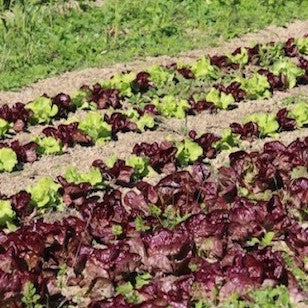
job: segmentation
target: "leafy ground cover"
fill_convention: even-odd
[[[14,305],[21,301],[27,305],[40,305],[48,299],[49,305],[74,304],[91,307],[161,307],[182,305],[186,307],[210,307],[214,305],[224,307],[261,307],[265,305],[276,307],[289,307],[304,301],[307,281],[304,273],[305,259],[306,232],[302,224],[305,216],[306,187],[305,168],[307,152],[307,138],[285,145],[275,141],[265,144],[263,151],[248,153],[241,151],[230,154],[230,165],[219,168],[219,178],[213,178],[206,164],[196,162],[189,173],[169,161],[174,169],[154,186],[142,180],[145,174],[143,160],[132,159],[128,166],[119,161],[107,162],[97,161],[92,164],[98,168],[82,174],[71,168],[66,175],[55,180],[46,178],[12,196],[1,196],[1,223],[8,232],[1,231],[2,264],[0,279],[4,283],[2,303]],[[75,209],[74,215],[68,213],[61,221],[45,222],[39,218],[48,212],[68,210]],[[123,193],[121,187],[131,187],[136,175],[138,180],[133,189]],[[96,193],[101,190],[105,192],[102,201]]]
[[[308,70],[308,40],[306,36],[289,39],[285,42],[274,42],[241,47],[229,53],[203,56],[190,64],[178,62],[162,66],[156,65],[138,72],[124,71],[91,86],[85,85],[70,96],[62,92],[50,98],[46,94],[27,103],[6,104],[0,107],[0,170],[0,193],[0,307],[61,307],[69,308],[148,307],[200,308],[215,307],[254,308],[269,307],[300,307],[308,304],[307,261],[308,234],[307,229],[308,180],[307,176],[308,140],[307,133],[308,117],[307,96],[290,97],[290,91],[301,90],[307,94]],[[240,1],[208,1],[208,5],[231,5],[239,9],[244,3]],[[174,127],[168,131],[166,124],[187,123],[186,130],[177,135]],[[49,167],[53,168],[60,163],[67,169],[50,173]],[[195,121],[199,116],[202,120],[190,130],[188,120]],[[82,7],[85,11],[94,9],[85,0]],[[221,121],[218,132],[206,120],[215,123]],[[3,1],[13,7],[24,1]],[[121,142],[126,155],[116,150]],[[180,9],[188,1],[175,1]],[[287,143],[277,140],[288,134]],[[44,1],[52,9],[55,1]],[[66,8],[58,14],[72,14]],[[266,2],[265,10],[276,1]],[[249,107],[239,116],[246,103]],[[87,167],[83,168],[81,161],[87,161]],[[33,172],[27,173],[27,168],[33,168]],[[42,170],[34,169],[37,163]],[[75,161],[71,153],[77,153]],[[45,164],[49,158],[53,164]],[[10,185],[18,183],[14,189]]]
[[[134,58],[150,55],[168,54],[173,55],[179,52],[193,48],[200,48],[211,45],[216,45],[223,39],[228,39],[256,29],[262,28],[271,23],[282,24],[295,18],[307,18],[307,1],[239,0],[219,0],[207,1],[199,0],[169,1],[161,0],[157,1],[147,0],[141,3],[137,0],[131,1],[116,1],[106,0],[101,7],[93,6],[85,1],[77,8],[68,8],[62,9],[52,1],[32,1],[25,3],[21,1],[2,1],[0,32],[0,89],[16,89],[44,77],[57,74],[64,71],[69,70],[128,61]],[[2,5],[11,2],[11,6]]]

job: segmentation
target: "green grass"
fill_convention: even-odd
[[[109,65],[118,62],[123,62],[150,55],[154,56],[163,54],[174,55],[182,51],[216,45],[225,39],[229,39],[243,34],[252,30],[260,29],[272,23],[281,25],[296,18],[304,19],[308,18],[308,1],[301,0],[145,0],[106,0],[104,5],[98,8],[83,3],[78,9],[61,9],[60,5],[48,4],[27,4],[21,4],[28,1],[20,1],[12,5],[9,11],[0,10],[4,22],[0,23],[0,90],[14,90],[43,78],[69,70],[89,67]]]

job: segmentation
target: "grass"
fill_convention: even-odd
[[[52,1],[41,1],[43,4],[20,0],[12,4],[9,9],[1,8],[0,13],[3,21],[0,25],[0,90],[14,90],[43,78],[61,73],[65,71],[83,68],[108,65],[150,55],[155,56],[163,54],[174,55],[182,51],[216,45],[223,40],[232,38],[253,30],[260,29],[272,23],[280,25],[296,18],[305,20],[308,16],[308,2],[304,0],[123,0],[108,0],[99,8],[83,2],[76,8],[69,8],[56,4]]]

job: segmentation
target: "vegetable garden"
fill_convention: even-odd
[[[0,190],[0,281],[1,307],[197,307],[294,307],[307,304],[307,245],[308,241],[307,220],[308,188],[307,168],[308,156],[308,96],[292,96],[282,100],[274,111],[251,111],[246,117],[236,119],[217,133],[205,124],[196,129],[179,126],[205,113],[214,117],[223,112],[233,112],[250,102],[261,103],[282,92],[308,87],[308,36],[280,41],[256,44],[251,47],[242,46],[226,54],[206,55],[191,63],[181,62],[151,66],[139,72],[125,71],[94,85],[84,85],[72,95],[60,93],[52,97],[44,95],[26,103],[11,103],[0,105],[0,182],[6,175],[17,176],[28,166],[52,156],[59,159],[69,151],[109,146],[123,135],[135,134],[141,136],[147,132],[164,131],[168,122],[182,134],[168,134],[160,140],[136,142],[132,148],[127,147],[125,158],[119,158],[116,152],[108,158],[97,157],[85,171],[72,164],[55,177],[45,176],[26,186],[20,183],[19,190],[10,194]],[[283,143],[280,136],[292,132],[291,139]],[[216,158],[220,156],[225,157],[222,163]],[[254,148],[259,142],[263,142],[262,147]]]

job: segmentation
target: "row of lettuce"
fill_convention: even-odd
[[[96,144],[100,145],[111,140],[117,140],[117,133],[134,132],[141,132],[145,129],[155,129],[159,124],[157,119],[152,114],[146,113],[142,115],[133,109],[122,113],[120,112],[113,113],[110,117],[106,114],[104,117],[98,112],[87,113],[84,119],[79,122],[74,122],[67,124],[62,124],[57,127],[48,127],[43,130],[41,135],[33,137],[33,141],[23,144],[17,141],[0,143],[0,172],[10,172],[21,169],[25,163],[31,163],[46,155],[60,155],[64,153],[68,147],[73,147],[77,144],[84,146],[90,146]],[[258,113],[250,115],[241,123],[232,123],[229,128],[220,136],[215,135],[212,141],[216,144],[208,144],[217,151],[228,150],[234,147],[240,147],[240,139],[251,139],[277,136],[280,132],[298,129],[308,124],[308,106],[307,101],[303,98],[290,105],[279,110],[276,115],[269,113]],[[191,144],[198,143],[197,133],[190,133],[194,141],[189,141]],[[183,152],[183,143],[177,145],[178,155]]]
[[[14,306],[22,302],[27,307],[40,307],[46,304],[56,307],[62,304],[95,307],[163,307],[172,306],[195,307],[290,307],[305,302],[308,233],[305,228],[307,199],[307,160],[308,138],[302,138],[285,145],[277,141],[267,142],[261,152],[238,151],[230,154],[228,166],[223,166],[211,173],[207,165],[198,160],[202,151],[195,145],[188,153],[179,154],[174,144],[169,142],[136,144],[133,150],[134,156],[124,161],[112,158],[105,161],[95,160],[89,172],[81,173],[71,167],[64,177],[59,176],[56,181],[46,178],[12,196],[1,196],[1,225],[0,258],[1,304]],[[167,173],[154,186],[146,182],[144,178],[152,171]],[[204,133],[199,139],[205,143],[214,137]],[[47,218],[49,212],[53,218],[56,212],[62,213],[60,220]],[[182,160],[192,165],[190,171],[183,170]],[[208,146],[205,153],[209,158],[214,154]],[[188,148],[191,141],[184,141],[181,146]],[[191,131],[191,137],[197,140],[195,134]]]
[[[238,48],[231,54],[220,56],[206,56],[190,65],[180,63],[172,64],[167,67],[157,65],[138,73],[130,72],[117,74],[110,79],[92,87],[84,86],[71,97],[63,93],[51,98],[44,96],[26,104],[18,103],[11,106],[6,104],[0,107],[0,138],[9,137],[12,132],[17,133],[26,129],[30,125],[50,123],[54,119],[67,118],[68,114],[79,109],[118,109],[129,103],[140,113],[146,111],[155,112],[167,117],[183,118],[188,114],[193,114],[205,110],[224,109],[231,108],[235,103],[245,99],[269,98],[274,90],[280,90],[292,88],[299,83],[307,83],[308,61],[300,54],[307,55],[308,37],[298,39],[290,39],[285,43],[270,43],[262,45],[257,45],[251,48],[246,47]],[[246,68],[249,63],[250,69]]]

